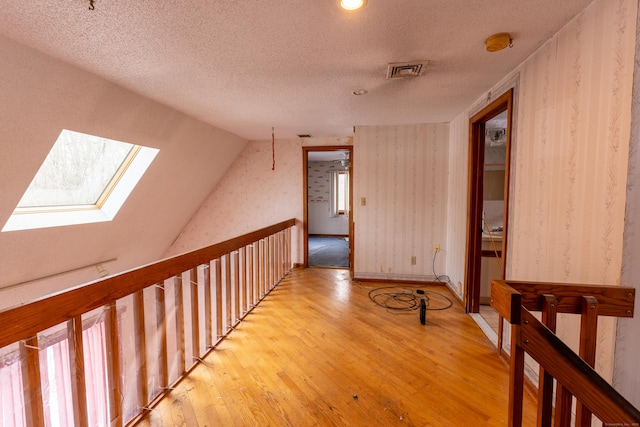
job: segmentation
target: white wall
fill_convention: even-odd
[[[113,221],[101,223],[0,233],[0,289],[0,307],[15,305],[58,290],[99,278],[98,270],[90,265],[103,261],[114,260],[104,264],[108,272],[114,273],[155,261],[161,257],[244,146],[245,140],[145,98],[103,79],[0,36],[2,63],[0,70],[0,209],[0,228],[4,225],[62,130],[68,129],[161,149],[158,155]],[[50,279],[30,281],[88,265],[89,267]]]
[[[438,275],[447,274],[445,260],[449,255],[446,238],[447,216],[447,173],[449,129],[449,124],[425,124],[401,126],[357,127],[354,142],[354,204],[355,250],[354,270],[356,278],[402,279],[427,280],[433,279],[433,244],[438,243],[442,249],[436,260],[436,271]],[[416,256],[416,265],[411,265],[411,256]],[[361,198],[366,198],[366,205],[362,207]]]
[[[605,284],[619,284],[621,272],[626,179],[629,142],[631,91],[635,44],[637,2],[633,0],[597,0],[553,37],[511,74],[495,86],[492,91],[520,73],[512,167],[514,172],[510,199],[507,278],[517,280],[553,281]],[[599,325],[597,368],[605,377],[611,378],[615,323],[604,318]],[[465,223],[458,213],[462,205],[462,194],[457,194],[450,201],[449,242],[455,241],[458,255],[462,253],[460,244],[464,241]],[[460,138],[450,143],[462,149],[468,137],[469,110],[452,122],[451,135]],[[563,318],[559,326],[559,335],[575,347],[577,339],[577,321]],[[449,170],[467,170],[467,155],[450,156]],[[459,264],[454,277],[462,277],[464,267]],[[455,188],[463,189],[465,185],[459,181]]]

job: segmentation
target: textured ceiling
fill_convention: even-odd
[[[507,0],[485,1],[453,0],[372,0],[358,13],[340,11],[337,0],[229,0],[207,1],[95,0],[95,10],[89,10],[89,0],[1,0],[0,32],[11,38],[87,70],[183,112],[248,139],[270,139],[272,125],[278,138],[289,138],[301,133],[316,136],[350,136],[354,125],[388,125],[450,121],[523,60],[589,4],[591,0]],[[386,80],[387,63],[430,60],[425,76],[414,79]],[[494,53],[485,52],[484,39],[496,32],[510,32],[514,38],[513,48]],[[369,94],[354,97],[352,91],[363,87]]]

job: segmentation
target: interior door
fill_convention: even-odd
[[[352,210],[353,202],[353,153],[352,146],[319,146],[315,147],[303,147],[303,201],[304,211],[303,215],[304,255],[304,266],[309,267],[309,236],[316,233],[313,227],[313,222],[317,215],[315,208],[318,202],[326,202],[323,207],[328,208],[329,201],[321,200],[315,200],[314,189],[309,190],[314,184],[309,177],[310,162],[320,162],[325,165],[329,165],[331,169],[348,172],[348,194],[345,212],[341,212],[342,220],[346,219],[346,227],[342,233],[347,234],[348,246],[348,267],[353,274],[353,232],[354,228]],[[326,172],[323,167],[322,174]],[[332,230],[326,233],[331,234]]]
[[[506,252],[508,237],[508,220],[509,172],[512,120],[513,88],[497,98],[470,119],[469,200],[467,235],[467,259],[465,275],[466,290],[465,299],[466,312],[476,313],[480,311],[481,295],[481,288],[483,284],[483,256],[488,257],[493,253],[500,256],[499,278],[505,278],[506,262]],[[501,167],[504,175],[502,186],[503,199],[501,217],[501,239],[498,245],[494,236],[498,233],[497,226],[487,221],[488,203],[484,194],[490,190],[484,187],[489,180],[488,166],[493,167]],[[487,148],[495,137],[504,139],[505,148],[504,163],[500,165],[485,161],[485,155]],[[494,129],[487,126],[490,121],[500,115],[504,115],[506,120],[503,136],[496,133],[501,129]],[[484,243],[486,247],[487,237],[493,246],[483,248]],[[485,270],[484,281],[488,280]],[[491,187],[496,187],[494,182]]]

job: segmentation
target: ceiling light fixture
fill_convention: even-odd
[[[358,96],[367,94],[369,92],[365,89],[357,89],[352,92],[353,94]]]
[[[353,11],[357,10],[361,8],[366,4],[366,0],[340,0],[339,2],[341,7],[345,10],[349,11]]]
[[[493,52],[499,51],[504,49],[508,46],[509,47],[513,47],[513,41],[509,33],[498,33],[493,35],[486,39],[485,43],[486,47],[486,51]]]

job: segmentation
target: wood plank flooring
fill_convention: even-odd
[[[488,340],[457,301],[447,310],[427,312],[426,326],[420,324],[418,310],[405,314],[396,314],[374,304],[368,297],[369,289],[385,285],[376,283],[351,283],[345,270],[311,268],[295,270],[284,279],[237,328],[208,355],[205,364],[200,364],[146,417],[139,422],[139,426],[189,427],[238,426],[507,426],[508,369]],[[535,402],[533,396],[525,395],[525,426],[535,426]],[[445,300],[432,295],[431,306],[442,306]],[[439,286],[430,289],[447,294],[446,288]]]

